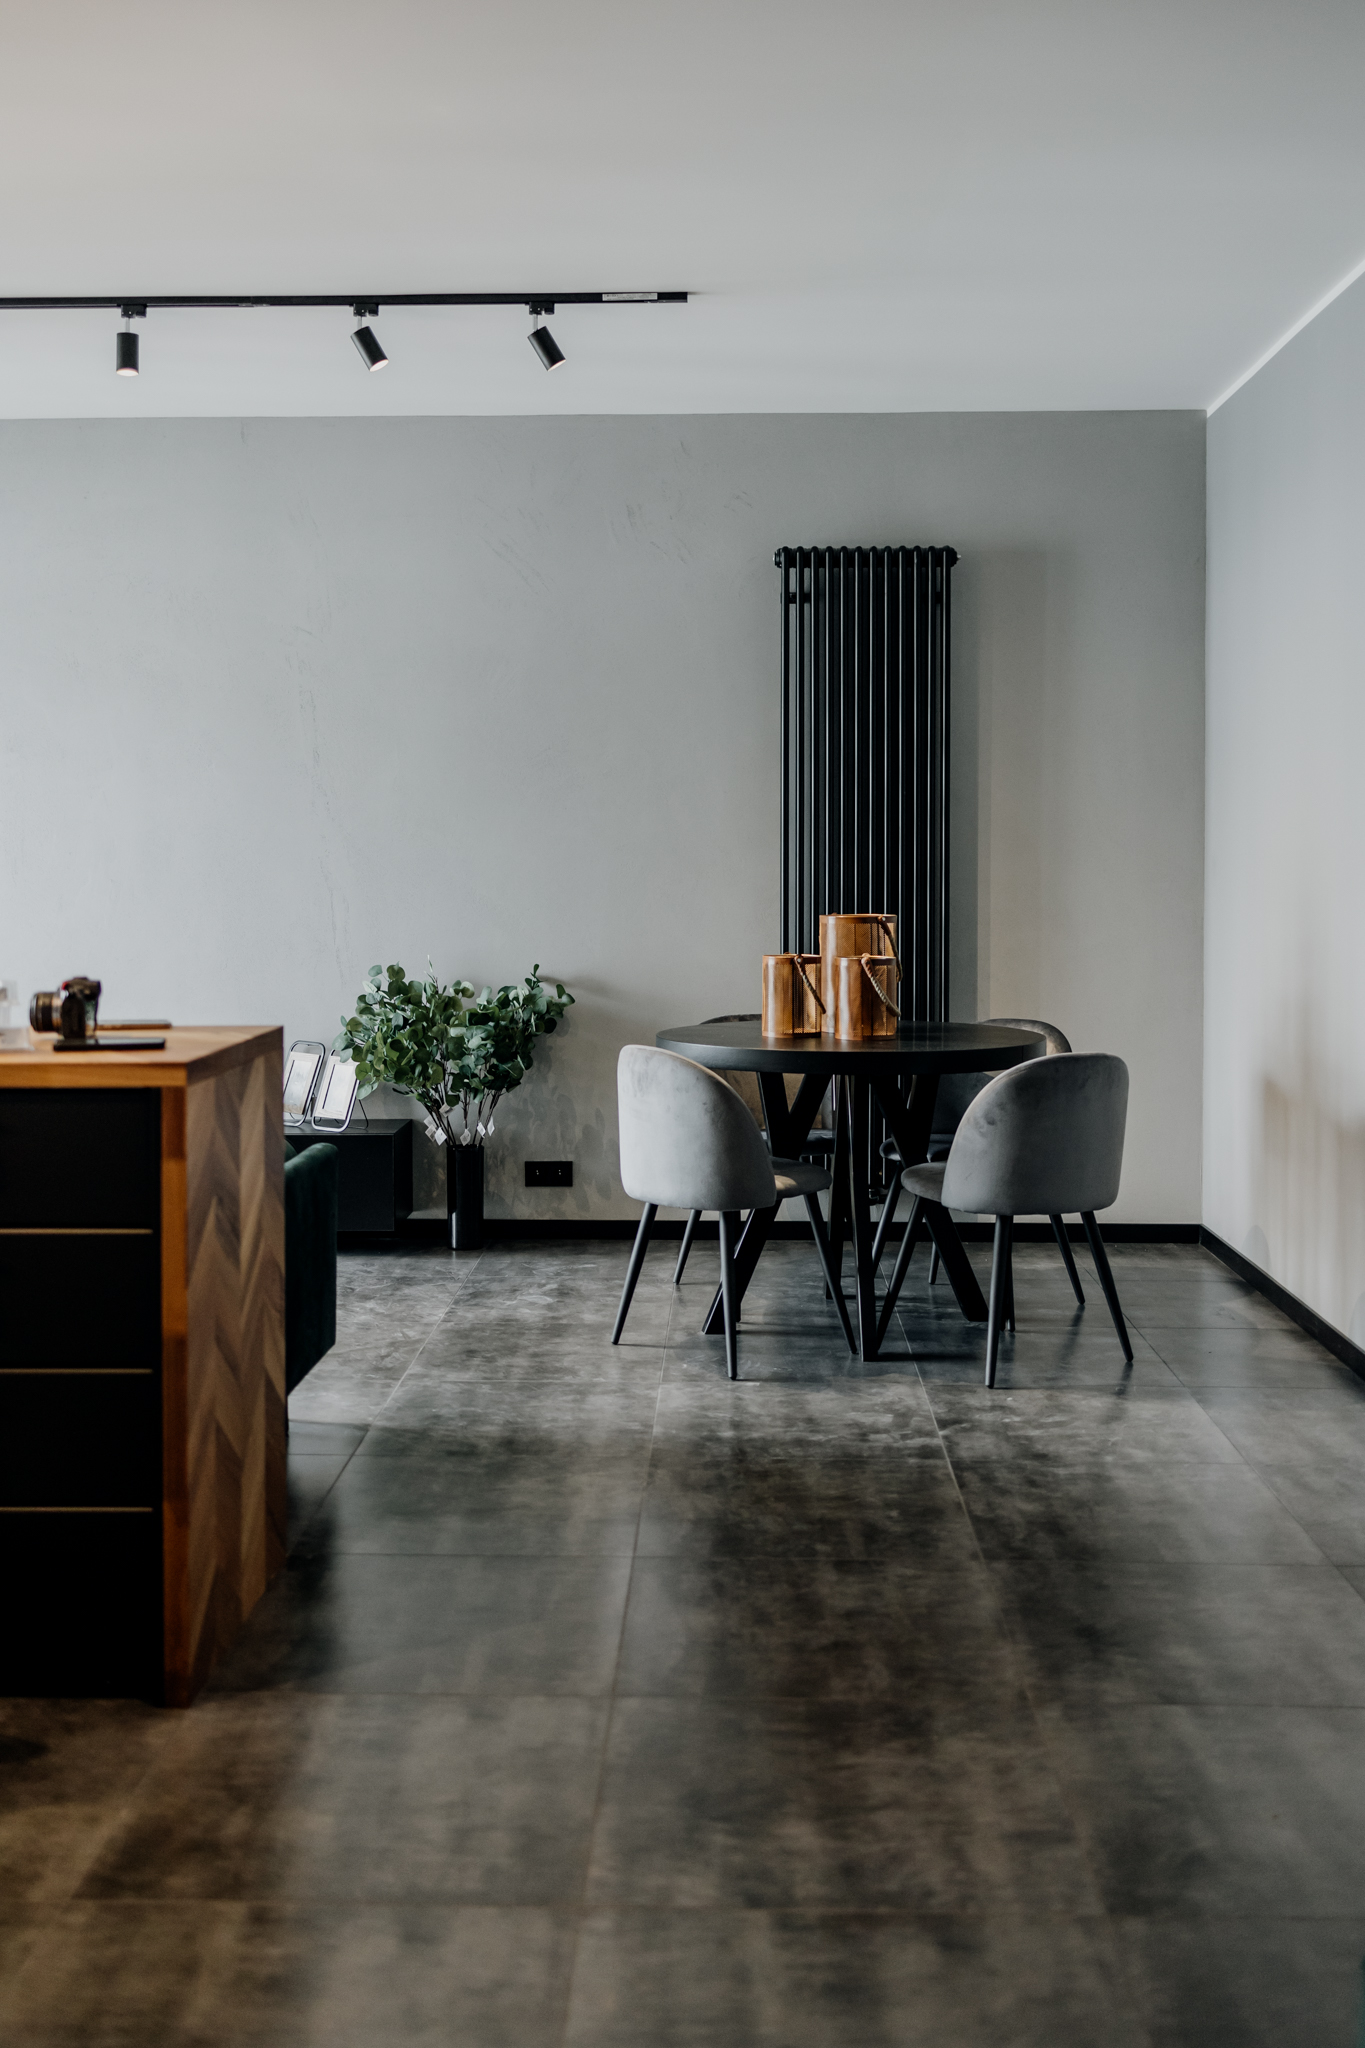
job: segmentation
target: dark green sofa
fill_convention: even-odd
[[[336,1342],[337,1216],[338,1154],[336,1146],[318,1143],[296,1153],[285,1140],[286,1376],[286,1391],[291,1392]]]

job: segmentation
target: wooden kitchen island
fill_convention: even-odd
[[[58,1053],[39,1038],[34,1051],[0,1055],[0,1694],[134,1695],[188,1706],[285,1558],[284,1210],[281,1132],[282,1030],[272,1027],[168,1029],[164,1051]]]

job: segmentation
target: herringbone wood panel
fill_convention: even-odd
[[[275,1052],[187,1088],[184,1120],[183,1315],[166,1317],[165,1400],[167,1699],[182,1704],[194,1696],[283,1561],[285,1509],[284,1244],[279,1055]],[[163,1115],[163,1153],[174,1146],[176,1117]],[[167,1191],[178,1178],[173,1156],[165,1158]],[[167,1260],[168,1281],[177,1261]]]

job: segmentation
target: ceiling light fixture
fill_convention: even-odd
[[[120,310],[126,323],[125,330],[116,335],[116,375],[135,377],[139,375],[139,339],[131,324],[134,317],[145,317],[146,305],[123,303]]]
[[[353,342],[370,371],[384,367],[389,359],[368,321],[377,318],[381,307],[526,307],[532,322],[529,340],[546,371],[559,367],[566,358],[544,321],[559,305],[686,304],[692,295],[685,291],[564,292],[555,295],[515,292],[473,293],[394,293],[381,296],[333,295],[159,296],[135,300],[109,296],[55,297],[0,297],[0,314],[25,310],[62,311],[117,309],[127,325],[116,337],[116,373],[126,376],[139,375],[139,338],[130,323],[146,317],[149,309],[216,310],[244,308],[349,308],[360,324],[353,332]]]
[[[373,330],[368,324],[361,324],[353,333],[352,340],[371,373],[386,366],[389,360]],[[379,307],[377,302],[358,302],[353,304],[352,310],[355,317],[363,322],[370,318],[378,318]]]
[[[544,316],[555,311],[554,302],[530,302],[528,309],[532,322],[529,341],[547,372],[553,370],[566,360],[547,326],[543,324]]]

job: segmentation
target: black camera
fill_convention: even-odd
[[[78,976],[65,981],[57,992],[35,992],[30,1003],[30,1025],[34,1031],[45,1033],[55,1032],[65,1041],[93,1040],[96,1030],[97,1011],[102,985],[98,980]]]

